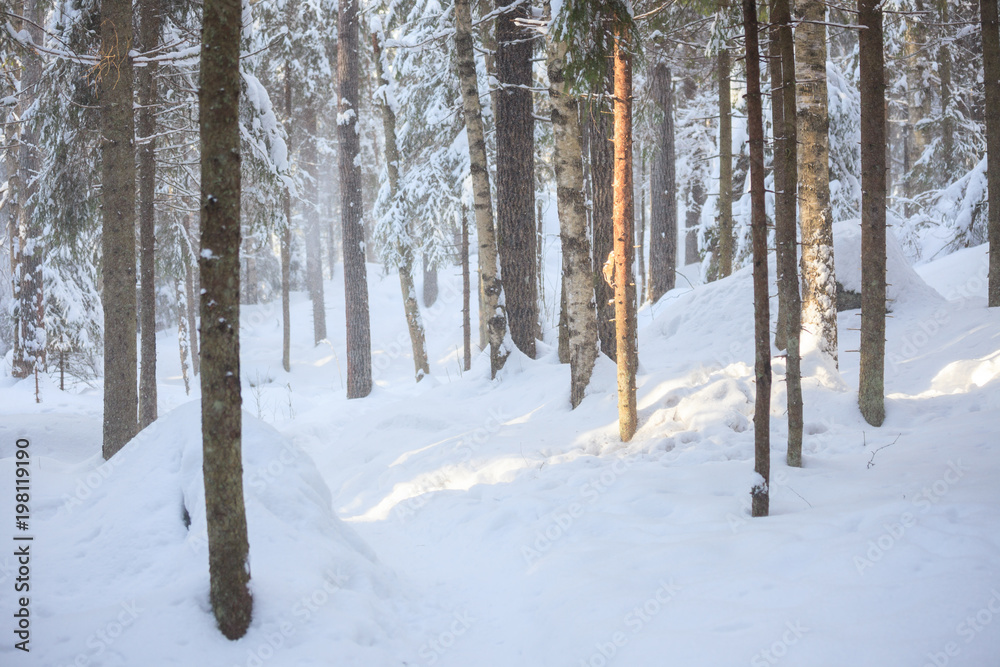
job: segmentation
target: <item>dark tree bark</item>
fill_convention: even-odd
[[[731,87],[730,79],[731,73],[731,61],[728,49],[721,48],[717,57],[719,117],[719,137],[720,175],[718,205],[719,210],[718,239],[717,251],[718,257],[718,278],[724,278],[731,274],[733,258],[733,221],[732,212],[733,190],[732,116]]]
[[[240,138],[238,122],[240,83],[239,63],[242,9],[240,0],[205,0],[201,52],[201,83],[199,93],[199,119],[201,143],[201,249],[199,261],[202,289],[200,304],[201,318],[203,467],[208,537],[211,602],[220,631],[231,641],[244,636],[252,617],[247,529],[243,492],[241,450],[241,394],[239,348],[240,250]]]
[[[140,289],[140,344],[141,352],[139,398],[139,412],[140,428],[144,428],[157,419],[155,285],[155,193],[156,177],[155,140],[156,128],[155,105],[158,99],[156,81],[156,65],[154,61],[138,68],[137,77],[140,106],[137,125],[139,139],[138,154],[139,203]],[[161,20],[159,0],[140,0],[140,47],[145,53],[154,49],[159,45]]]
[[[946,174],[952,174],[955,168],[954,159],[954,137],[955,125],[951,115],[953,102],[952,93],[952,61],[949,40],[940,38],[940,45],[938,51],[938,70],[940,83],[941,109],[942,122],[941,127],[941,144],[942,166]],[[946,26],[950,23],[949,14],[949,0],[938,0],[939,22],[942,26]]]
[[[788,425],[787,462],[789,466],[800,467],[803,425],[803,405],[801,389],[800,338],[801,320],[801,305],[797,265],[796,204],[797,174],[795,96],[794,42],[792,33],[789,0],[773,0],[772,5],[772,107],[775,132],[774,165],[776,197],[775,212],[775,241],[776,245],[779,299],[779,317],[778,328],[783,338],[783,345],[775,347],[786,349],[786,382]]]
[[[303,112],[301,161],[303,165],[304,177],[302,206],[306,233],[306,265],[307,287],[312,305],[312,313],[314,329],[314,345],[327,338],[327,332],[322,263],[322,246],[319,213],[318,181],[319,177],[317,150],[317,123],[315,101],[307,98]]]
[[[347,398],[359,398],[369,395],[372,385],[370,326],[366,266],[365,262],[361,173],[357,158],[360,152],[358,128],[359,96],[359,13],[357,0],[347,0],[341,3],[338,18],[338,64],[340,111],[338,119],[339,163],[341,202],[347,343]]]
[[[593,264],[596,308],[601,351],[611,359],[617,359],[615,325],[614,289],[603,279],[603,267],[613,252],[614,234],[612,222],[614,194],[613,186],[614,152],[613,136],[614,128],[613,114],[599,102],[594,102],[590,109],[590,154],[591,160]]]
[[[650,271],[649,280],[649,301],[655,303],[668,291],[674,288],[677,245],[677,216],[672,81],[671,71],[663,62],[654,67],[652,89],[653,97],[663,116],[659,129],[658,144],[651,179]]]
[[[199,341],[197,322],[197,308],[198,300],[196,296],[198,289],[198,281],[194,269],[197,258],[185,255],[185,272],[184,276],[185,282],[186,308],[193,372],[196,376],[200,374],[200,364]],[[186,238],[185,247],[193,248],[195,240],[191,231],[191,220],[189,215],[185,214],[183,221]]]
[[[515,20],[527,17],[527,4],[520,4],[517,8],[503,12],[496,18],[496,68],[500,88],[494,96],[497,155],[497,243],[504,286],[508,324],[513,342],[528,357],[534,358],[538,315],[536,236],[534,221],[534,122],[532,98],[530,90],[532,83],[532,33],[516,25]],[[510,3],[505,0],[495,0],[498,11]]]
[[[136,183],[133,99],[133,66],[126,49],[132,41],[132,6],[130,0],[103,0],[101,15],[101,68],[99,72],[99,89],[102,141],[102,195],[103,221],[102,238],[104,334],[104,386],[103,457],[109,459],[137,433],[137,396],[135,187]]]
[[[859,406],[866,422],[879,427],[884,419],[884,371],[886,292],[886,178],[885,149],[886,121],[883,114],[885,106],[884,57],[882,15],[879,0],[858,0],[858,20],[861,25],[859,63],[860,67],[862,192],[862,295]]]
[[[614,237],[614,291],[618,389],[619,422],[620,436],[623,442],[631,441],[637,427],[636,379],[637,363],[636,296],[633,272],[633,236],[634,214],[632,160],[632,59],[628,37],[622,28],[616,31],[614,43],[614,179],[613,221]]]
[[[469,249],[468,210],[463,205],[462,214],[461,251],[463,288],[463,367],[465,371],[471,370],[471,360],[472,356],[471,343],[471,312],[470,308],[471,284]]]
[[[640,170],[638,187],[639,195],[638,223],[636,227],[637,272],[638,290],[638,303],[642,304],[646,301],[650,281],[645,262],[646,246],[646,235],[647,217],[646,213],[647,205],[647,190],[652,188],[652,183],[647,184],[647,173],[645,155],[640,158]]]
[[[998,8],[996,0],[980,0],[983,43],[983,57],[986,100],[985,109],[987,137],[988,220],[989,263],[988,307],[1000,307],[1000,34],[998,34]]]
[[[769,511],[770,431],[771,361],[767,253],[767,223],[765,205],[764,172],[764,141],[757,12],[756,0],[743,0],[743,17],[745,42],[747,93],[747,117],[750,153],[750,166],[754,302],[755,363],[756,395],[754,417],[755,471],[760,477],[751,490],[753,516],[767,516]]]

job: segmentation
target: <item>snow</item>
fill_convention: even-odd
[[[514,352],[496,380],[490,381],[488,352],[475,355],[471,372],[461,370],[460,275],[442,269],[440,303],[424,311],[432,373],[415,385],[398,280],[368,266],[375,386],[368,399],[345,400],[343,273],[327,283],[329,341],[312,346],[311,305],[303,293],[292,294],[292,371],[281,370],[281,303],[242,306],[243,456],[255,618],[246,637],[230,643],[216,630],[209,604],[198,397],[184,394],[174,332],[158,334],[159,419],[106,464],[100,458],[102,394],[99,390],[58,391],[58,378],[41,377],[42,404],[34,403],[34,381],[0,380],[0,505],[5,522],[11,520],[15,438],[32,440],[31,654],[11,647],[13,559],[9,547],[0,552],[2,665],[440,665],[444,666],[775,665],[992,665],[1000,653],[996,616],[1000,596],[1000,460],[995,449],[1000,405],[1000,313],[985,308],[983,245],[911,268],[889,257],[894,309],[887,322],[886,423],[879,430],[866,425],[857,409],[857,311],[839,313],[840,373],[806,360],[804,468],[785,466],[784,359],[775,352],[772,406],[771,517],[749,517],[750,488],[761,480],[753,470],[753,396],[752,285],[749,267],[722,281],[700,285],[698,265],[686,267],[679,287],[639,311],[639,429],[629,445],[617,439],[615,366],[602,356],[580,409],[569,410],[569,369],[556,360],[556,332],[549,321],[538,361]],[[850,233],[846,222],[835,233],[838,278],[850,281]],[[546,247],[547,285],[559,276],[558,243]],[[546,217],[546,233],[555,233],[554,211]]]

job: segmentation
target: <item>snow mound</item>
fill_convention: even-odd
[[[47,628],[58,640],[38,641],[39,664],[70,664],[80,656],[107,664],[128,664],[124,656],[144,655],[145,664],[259,665],[273,655],[281,658],[276,664],[327,664],[320,656],[336,656],[340,664],[401,664],[393,647],[400,623],[393,591],[398,588],[392,573],[381,565],[356,533],[333,514],[330,492],[309,456],[271,427],[244,412],[242,443],[254,613],[250,630],[243,639],[230,643],[216,628],[208,598],[208,555],[202,461],[200,403],[190,402],[160,418],[96,471],[103,481],[84,499],[69,500],[44,526],[45,533],[61,535],[73,554],[39,554],[39,571],[62,572],[38,604],[39,635]]]
[[[941,295],[924,281],[911,266],[898,240],[889,226],[886,236],[887,282],[887,295],[890,311],[896,303],[904,303],[909,301],[926,303],[941,301]],[[835,267],[837,281],[847,290],[861,293],[861,222],[856,218],[835,223],[833,228]]]

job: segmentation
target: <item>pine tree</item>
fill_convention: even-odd
[[[732,131],[731,70],[731,63],[729,50],[723,40],[717,54],[718,109],[719,117],[719,153],[720,167],[718,204],[719,210],[718,235],[718,277],[723,278],[731,275],[733,266],[733,164]],[[728,9],[729,0],[720,0],[719,5],[717,22],[721,24]]]
[[[986,117],[988,189],[988,237],[990,246],[989,265],[988,307],[1000,307],[1000,32],[998,32],[998,9],[996,0],[980,0],[983,48],[984,77],[986,93],[985,113]]]
[[[672,78],[669,67],[663,62],[654,65],[652,81],[652,91],[654,99],[662,115],[657,140],[657,151],[654,158],[651,180],[651,202],[649,279],[649,300],[654,303],[675,286],[675,272],[677,249],[677,205],[675,167]]]
[[[203,466],[208,538],[211,603],[220,631],[231,641],[243,637],[251,621],[252,599],[249,584],[248,540],[242,481],[241,442],[241,394],[239,349],[241,166],[239,115],[240,79],[240,48],[242,9],[240,0],[206,0],[204,7],[199,98],[199,120],[201,144],[201,247],[199,263],[202,288],[200,303],[201,321]]]

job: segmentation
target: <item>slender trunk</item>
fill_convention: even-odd
[[[186,297],[185,301],[193,371],[194,375],[200,375],[200,362],[199,341],[196,310],[198,301],[195,296],[197,289],[194,267],[196,260],[183,253],[185,267],[184,276]],[[190,225],[190,216],[185,215],[183,224],[186,237],[184,247],[188,248],[193,241]]]
[[[593,298],[594,294],[584,197],[583,160],[579,123],[579,110],[576,98],[568,93],[565,77],[566,58],[568,50],[566,42],[550,40],[547,49],[547,59],[554,141],[554,165],[557,184],[557,202],[562,252],[562,299],[566,306],[560,310],[565,316],[565,326],[560,326],[560,350],[564,347],[562,343],[562,330],[566,331],[566,351],[571,370],[570,403],[574,409],[583,399],[590,380],[598,352],[597,316]]]
[[[676,279],[675,274],[677,243],[677,216],[674,141],[672,78],[670,69],[662,62],[654,67],[652,90],[654,99],[663,116],[659,127],[658,147],[652,172],[651,188],[650,271],[649,301],[655,303],[668,291],[674,288]]]
[[[184,311],[187,307],[186,300],[186,294],[180,279],[175,279],[175,293],[180,309],[178,320],[178,340],[181,372],[186,395],[190,395],[190,380],[188,359],[190,354],[190,335],[188,329],[186,315]]]
[[[718,205],[719,211],[718,238],[718,278],[724,278],[731,274],[733,258],[733,224],[732,211],[733,189],[732,117],[731,86],[730,82],[731,68],[729,49],[722,48],[717,55],[719,119],[719,143],[720,175]]]
[[[941,151],[943,171],[947,174],[952,174],[955,168],[954,159],[954,122],[952,116],[952,65],[949,40],[941,38],[938,53],[938,70],[940,82],[941,108],[942,123],[941,128]],[[940,22],[942,26],[947,26],[949,22],[949,0],[938,0]]]
[[[438,297],[439,289],[437,268],[429,261],[426,252],[422,256],[422,270],[423,280],[422,295],[424,306],[429,307],[433,306]]]
[[[290,318],[290,275],[292,218],[291,209],[291,189],[286,184],[283,195],[283,210],[285,225],[281,231],[280,244],[282,319],[282,366],[286,372],[290,372],[290,337],[291,333]],[[286,137],[286,144],[288,155],[292,150],[292,83],[290,75],[291,65],[286,60],[284,71],[284,103],[285,121],[287,125]]]
[[[879,427],[884,419],[884,371],[886,292],[886,218],[885,139],[886,123],[883,114],[885,96],[882,15],[878,0],[858,0],[859,24],[865,27],[861,30],[859,55],[861,104],[862,230],[862,295],[859,406],[866,422]]]
[[[538,313],[535,216],[534,199],[534,119],[531,92],[526,89],[532,87],[532,34],[516,25],[515,20],[528,17],[527,4],[521,4],[515,8],[504,11],[496,18],[496,61],[497,77],[500,88],[496,93],[494,110],[497,154],[496,188],[497,198],[496,227],[500,263],[504,282],[505,302],[509,329],[514,344],[528,357],[534,358]],[[496,0],[497,11],[509,4],[507,0]]]
[[[103,0],[101,12],[101,64],[99,90],[101,106],[103,227],[102,231],[104,336],[104,386],[103,457],[108,460],[136,434],[138,401],[137,392],[136,305],[135,162],[133,99],[133,66],[126,49],[132,40],[132,6],[130,0]]]
[[[140,277],[140,344],[141,352],[139,398],[139,410],[140,428],[144,428],[157,419],[155,285],[155,193],[156,177],[155,140],[156,128],[155,105],[158,99],[156,81],[156,65],[154,61],[138,69],[137,78],[140,106],[137,125],[139,140],[138,152]],[[142,50],[148,52],[158,47],[161,23],[159,0],[140,0],[140,45]]]
[[[983,40],[983,56],[986,100],[985,111],[987,142],[988,214],[988,238],[990,246],[989,267],[988,307],[1000,307],[1000,34],[998,34],[998,9],[996,0],[981,0],[981,17]]]
[[[620,436],[623,442],[631,441],[637,427],[636,381],[637,362],[636,299],[633,271],[633,232],[634,216],[632,164],[632,63],[631,46],[623,30],[618,30],[614,42],[614,178],[613,185],[614,277],[615,328],[616,332],[619,421]]]
[[[640,160],[640,174],[638,187],[639,195],[639,205],[638,222],[636,226],[637,276],[639,283],[638,303],[643,304],[647,299],[647,292],[650,282],[645,260],[646,248],[646,230],[647,217],[646,213],[647,205],[647,190],[653,187],[647,178],[646,161],[643,154]]]
[[[602,102],[596,102],[591,105],[590,150],[591,161],[593,253],[594,288],[598,322],[598,332],[602,352],[612,359],[617,359],[616,347],[614,293],[613,289],[602,277],[603,267],[613,253],[614,235],[612,220],[613,214],[613,175],[614,171],[613,115],[605,109]]]
[[[745,41],[747,93],[747,120],[750,152],[751,224],[753,259],[755,362],[756,395],[754,417],[755,471],[759,476],[751,491],[753,516],[767,516],[769,512],[771,353],[767,254],[767,223],[765,205],[764,172],[764,140],[756,0],[743,0],[743,16]]]
[[[836,314],[836,286],[829,183],[828,95],[826,77],[827,50],[826,45],[825,6],[823,0],[798,0],[795,6],[799,22],[795,30],[795,63],[797,84],[797,134],[798,148],[799,204],[801,225],[802,327],[812,335],[819,350],[836,364],[838,357]]]
[[[782,198],[787,187],[785,155],[787,151],[786,128],[784,123],[783,86],[783,67],[781,51],[780,11],[777,0],[770,0],[770,17],[771,21],[768,43],[768,59],[771,88],[770,95],[772,119],[773,147],[774,219],[777,280],[778,290],[778,310],[774,335],[774,345],[777,350],[785,350],[787,345],[786,323],[789,306],[787,263],[787,256],[789,252],[787,210],[782,208]],[[794,236],[791,251],[795,252]]]
[[[471,314],[470,310],[471,284],[469,250],[468,209],[463,205],[462,212],[462,238],[461,251],[463,286],[463,367],[465,371],[471,370],[471,360],[472,356],[471,345]]]
[[[536,278],[536,314],[534,338],[542,341],[544,328],[545,306],[546,302],[545,297],[544,244],[544,229],[543,206],[542,201],[536,201],[536,254],[535,258]]]
[[[199,101],[199,118],[201,145],[201,247],[199,263],[202,286],[200,303],[203,367],[201,376],[202,404],[203,469],[207,520],[211,604],[220,630],[231,641],[242,637],[250,624],[253,604],[249,586],[250,574],[246,517],[243,493],[241,449],[241,395],[239,350],[240,216],[240,137],[238,119],[240,80],[239,64],[242,8],[240,0],[206,0],[204,4]]]
[[[410,244],[409,224],[403,234],[397,235],[396,252],[399,258],[398,271],[403,301],[405,317],[407,322],[417,383],[430,372],[425,341],[425,335],[416,295],[413,277],[413,250]],[[377,95],[377,102],[381,110],[383,125],[385,157],[389,188],[389,201],[394,202],[398,194],[399,166],[400,160],[396,135],[396,116],[389,99],[391,83],[384,70],[382,46],[380,42],[382,38],[379,32],[374,32],[372,38],[377,79],[380,85],[381,93]]]
[[[7,215],[7,224],[10,258],[10,284],[13,301],[12,317],[13,321],[12,360],[11,375],[16,378],[25,378],[31,371],[25,368],[25,356],[21,338],[21,325],[22,313],[20,305],[21,273],[21,250],[24,240],[21,234],[21,201],[23,194],[23,186],[20,176],[20,155],[18,150],[6,150],[6,166],[8,192],[4,208]],[[20,141],[21,123],[6,123],[4,129],[5,143],[9,146],[17,146]],[[12,91],[16,92],[20,90],[21,68],[12,66],[10,74]],[[10,25],[13,30],[20,32],[23,22],[17,17],[10,17]],[[21,106],[28,103],[22,98],[18,103],[17,116],[21,117],[23,113]],[[18,14],[23,13],[23,8],[15,5],[13,10]]]
[[[776,180],[775,228],[779,298],[784,304],[780,327],[784,332],[786,355],[786,384],[788,423],[788,436],[786,460],[789,466],[800,467],[803,429],[803,403],[801,385],[800,340],[801,318],[801,305],[797,259],[796,210],[797,169],[796,122],[796,88],[794,58],[794,40],[792,32],[789,0],[773,0],[772,22],[778,26],[772,38],[777,40],[777,59],[772,60],[780,70],[779,93],[772,103],[781,109],[779,124],[776,120],[775,154],[774,161],[776,175],[780,173],[780,183]]]
[[[926,32],[923,0],[914,0],[913,8],[918,15],[907,17],[906,58],[907,110],[908,114],[907,131],[907,160],[910,172],[906,176],[906,197],[911,200],[924,190],[923,183],[913,172],[927,145],[927,136],[920,123],[931,116],[929,85],[925,79],[927,50]],[[917,211],[912,203],[907,203],[906,210],[908,215],[912,215]]]
[[[470,173],[472,178],[478,242],[479,268],[483,301],[481,311],[486,319],[491,355],[491,377],[495,377],[497,372],[502,368],[509,354],[504,341],[507,334],[506,316],[501,305],[503,291],[497,258],[497,246],[495,234],[484,133],[476,76],[472,36],[471,8],[468,0],[455,0],[456,30],[455,39],[457,66],[463,100],[463,105],[470,157]]]
[[[357,0],[347,0],[341,3],[338,15],[338,61],[339,101],[338,130],[345,295],[347,364],[347,398],[367,397],[372,387],[370,327],[364,241],[365,236],[362,224],[362,188],[359,156],[360,152],[359,121],[360,102],[358,93],[359,83],[359,13]]]
[[[319,176],[317,152],[317,123],[315,101],[307,98],[303,112],[301,162],[304,167],[302,207],[306,234],[306,265],[307,287],[312,305],[312,316],[314,328],[314,346],[327,338],[327,332],[322,263],[322,246],[319,213],[318,180]]]

